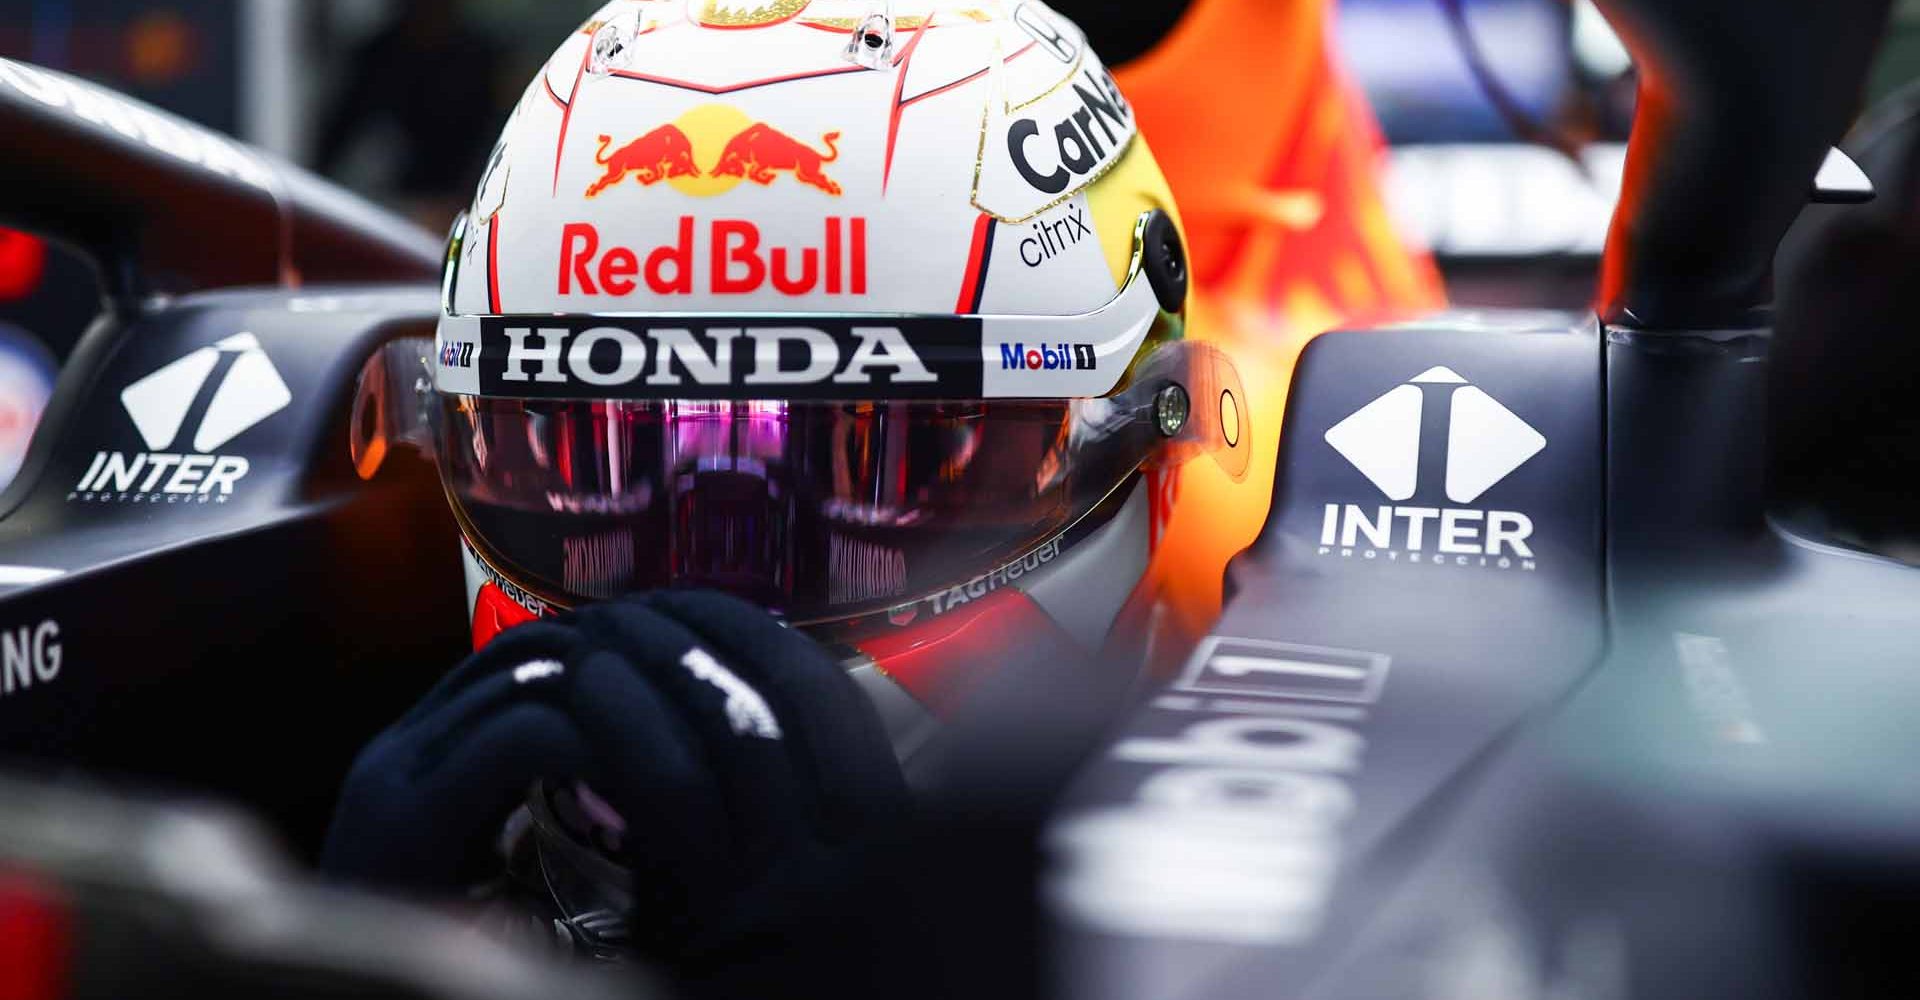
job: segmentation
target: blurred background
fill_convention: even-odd
[[[558,38],[592,12],[594,0],[0,0],[0,54],[79,74],[242,138],[345,184],[440,230],[465,201],[509,106]],[[1444,13],[1452,0],[1342,0],[1332,41],[1375,108],[1393,152],[1389,188],[1399,225],[1414,242],[1435,250],[1457,302],[1470,305],[1582,305],[1617,187],[1632,90],[1626,54],[1587,0],[1457,0],[1463,16],[1454,23]],[[1875,99],[1920,72],[1920,2],[1906,1],[1873,81]]]
[[[510,105],[556,42],[596,8],[595,0],[0,0],[0,54],[79,74],[241,138],[345,184],[439,233],[465,203]],[[1396,223],[1411,245],[1431,249],[1456,305],[1580,308],[1591,293],[1600,248],[1618,191],[1633,87],[1628,57],[1588,0],[1341,0],[1330,41],[1370,101],[1390,145],[1385,188]],[[10,479],[55,366],[97,310],[93,285],[84,263],[16,235],[0,239],[0,485]],[[1920,74],[1920,0],[1903,0],[1871,83],[1870,103]],[[1171,17],[1137,10],[1086,21],[1100,48],[1121,60],[1147,46],[1127,34],[1162,30]]]
[[[593,11],[594,0],[0,0],[0,54],[91,78],[280,154],[440,229],[470,197],[472,184],[510,104],[558,39]],[[1597,252],[1616,189],[1632,91],[1627,56],[1588,0],[1342,0],[1332,40],[1373,105],[1394,152],[1390,186],[1397,216],[1408,235],[1437,252],[1463,304],[1496,304],[1544,294],[1482,280],[1487,265],[1505,258],[1590,260]],[[1920,72],[1920,2],[1905,0],[1873,81],[1874,100]],[[1444,11],[1455,1],[1464,15],[1452,24]],[[1572,305],[1591,287],[1577,277]]]

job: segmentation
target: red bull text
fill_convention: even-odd
[[[780,293],[794,297],[812,294],[861,295],[868,294],[867,219],[827,217],[820,245],[765,247],[761,227],[748,220],[722,219],[711,221],[703,233],[692,216],[681,217],[674,243],[645,250],[604,245],[598,228],[589,223],[568,224],[562,231],[557,293],[624,297],[645,288],[655,295],[689,295],[701,290],[716,295],[742,295],[760,292],[769,282]]]

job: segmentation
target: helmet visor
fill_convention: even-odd
[[[879,612],[927,595],[1037,548],[1091,513],[1167,442],[1145,408],[1126,399],[960,402],[823,402],[544,400],[443,395],[438,415],[440,465],[457,512],[484,557],[535,594],[565,606],[668,585],[725,589],[806,624]]]

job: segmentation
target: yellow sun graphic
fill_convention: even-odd
[[[678,176],[669,178],[668,183],[683,194],[695,197],[712,197],[727,193],[740,184],[743,178],[736,176],[714,176],[713,172],[729,142],[754,124],[754,119],[735,107],[719,104],[708,104],[691,109],[674,122],[687,137],[692,145],[695,163],[700,169],[700,176]]]

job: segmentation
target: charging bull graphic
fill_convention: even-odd
[[[825,166],[839,159],[840,131],[823,135],[824,152],[728,105],[703,105],[609,153],[613,138],[602,134],[594,161],[603,171],[585,193],[593,198],[632,177],[647,188],[663,182],[684,194],[700,198],[722,195],[745,180],[771,187],[782,173],[831,196],[841,196],[843,187],[826,173]]]
[[[641,185],[648,186],[676,177],[697,177],[702,174],[695,163],[692,142],[679,126],[670,123],[647,133],[609,156],[608,149],[612,142],[612,136],[599,135],[599,149],[594,161],[605,169],[605,175],[587,190],[586,197],[594,197],[626,179],[627,175],[636,175]]]
[[[764,186],[773,184],[779,171],[791,171],[796,180],[837,197],[842,193],[842,187],[824,172],[823,165],[839,159],[837,144],[842,133],[831,132],[822,136],[828,152],[823,153],[763,123],[758,123],[731,139],[713,172],[713,176],[746,178]]]

